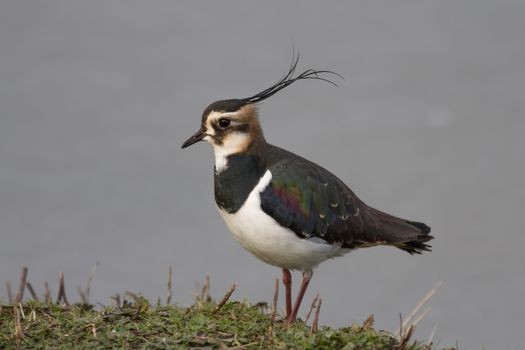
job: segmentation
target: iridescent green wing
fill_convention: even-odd
[[[302,159],[286,159],[280,161],[269,168],[272,178],[269,184],[261,193],[261,208],[269,215],[282,225],[289,228],[299,236],[305,238],[317,236],[331,243],[342,242],[344,246],[351,247],[353,243],[362,240],[364,232],[363,211],[366,211],[366,206],[336,177],[323,168]]]

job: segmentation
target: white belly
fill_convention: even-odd
[[[275,220],[263,212],[260,206],[260,193],[272,179],[272,175],[268,170],[249,195],[242,207],[235,214],[230,214],[223,210],[219,209],[221,215],[236,240],[247,250],[266,263],[283,268],[303,270],[311,270],[324,260],[341,255],[349,251],[348,249],[342,249],[340,245],[331,245],[319,238],[301,239],[292,231],[279,225]]]

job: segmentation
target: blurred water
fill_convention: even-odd
[[[100,261],[91,289],[93,302],[108,303],[110,295],[127,290],[142,292],[151,299],[164,295],[168,266],[174,266],[174,299],[189,304],[194,283],[210,273],[212,294],[219,298],[232,282],[239,282],[236,298],[271,301],[274,279],[281,271],[256,261],[231,238],[215,209],[212,190],[212,151],[202,143],[182,152],[179,145],[198,128],[202,109],[216,99],[247,96],[267,87],[285,72],[290,60],[292,41],[302,54],[301,67],[333,69],[347,78],[336,88],[316,82],[298,83],[259,106],[266,139],[327,167],[349,184],[366,203],[400,216],[424,221],[434,229],[433,253],[415,257],[390,248],[362,250],[323,264],[316,272],[306,300],[320,292],[323,299],[322,323],[338,326],[361,321],[374,312],[378,328],[396,330],[399,312],[407,313],[439,279],[446,283],[432,301],[433,310],[417,331],[424,340],[436,324],[439,346],[455,345],[457,341],[462,349],[520,349],[524,321],[525,269],[523,228],[525,203],[524,121],[525,71],[525,4],[521,1],[460,1],[289,2],[249,3],[242,1],[217,2],[125,1],[4,1],[0,3],[0,279],[16,285],[21,265],[29,265],[29,279],[41,292],[46,279],[56,288],[58,272],[64,270],[71,299],[76,285],[84,285],[92,265]]]

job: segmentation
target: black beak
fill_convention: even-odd
[[[197,131],[197,132],[184,142],[181,148],[183,149],[195,143],[203,140],[203,139],[206,135],[205,131],[201,130]]]

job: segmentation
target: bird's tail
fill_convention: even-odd
[[[373,208],[375,220],[376,219],[377,239],[386,243],[386,244],[395,246],[411,254],[420,254],[426,251],[431,251],[431,246],[425,243],[435,238],[430,235],[431,228],[424,223],[402,219],[377,210]]]

